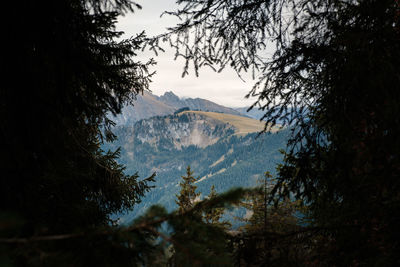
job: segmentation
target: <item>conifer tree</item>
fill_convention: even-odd
[[[269,172],[265,172],[263,178],[258,181],[259,186],[248,195],[241,204],[247,211],[248,217],[240,220],[245,222],[246,224],[240,228],[239,234],[233,237],[237,249],[233,251],[237,261],[247,265],[268,266],[286,266],[301,265],[306,263],[311,258],[310,251],[304,250],[304,247],[313,248],[305,239],[300,232],[304,229],[301,225],[305,222],[298,215],[306,216],[305,211],[298,201],[292,201],[288,198],[284,200],[277,200],[276,203],[271,203],[271,191],[275,182]]]
[[[206,223],[210,224],[214,224],[214,225],[218,224],[224,212],[224,209],[222,208],[212,208],[207,211],[205,211],[204,218],[206,222]],[[215,190],[215,186],[213,184],[210,191],[210,193],[207,198],[210,199],[216,198],[217,194]]]
[[[203,217],[206,223],[212,225],[220,227],[224,229],[225,230],[226,230],[232,225],[227,221],[220,221],[225,211],[226,210],[222,207],[210,207],[204,211]],[[215,185],[212,185],[209,195],[208,194],[207,199],[211,200],[215,199],[218,195],[215,189]]]
[[[200,205],[209,200],[197,201],[200,195],[196,190],[197,186],[193,185],[196,180],[193,176],[193,172],[189,165],[186,170],[186,175],[181,177],[183,180],[180,184],[181,189],[176,202],[178,204],[177,217],[170,223],[174,231],[170,239],[174,240],[172,250],[172,254],[169,260],[171,266],[231,266],[231,256],[228,249],[226,235],[223,229],[216,224],[211,224],[204,222],[202,213],[215,207],[209,206],[204,207]]]
[[[193,177],[193,172],[190,168],[190,166],[188,166],[186,170],[186,176],[182,176],[183,181],[181,183],[180,181],[180,186],[181,190],[179,195],[176,195],[177,199],[176,202],[178,205],[178,209],[179,213],[183,213],[188,211],[192,208],[193,208],[195,202],[200,195],[201,194],[196,192],[197,186],[193,185],[196,180],[197,179]]]
[[[260,77],[248,96],[259,97],[253,106],[265,111],[266,131],[272,125],[279,123],[292,128],[292,136],[289,142],[284,166],[279,169],[276,186],[272,193],[283,199],[293,197],[306,203],[312,216],[310,231],[321,228],[329,247],[319,258],[320,264],[341,266],[364,265],[394,266],[400,264],[399,248],[400,244],[399,214],[400,168],[400,114],[399,110],[400,94],[400,77],[399,73],[400,57],[400,2],[395,0],[344,0],[340,1],[320,0],[209,0],[181,0],[181,10],[169,13],[179,17],[183,21],[169,32],[154,40],[153,44],[169,38],[178,55],[185,60],[183,75],[188,74],[190,63],[194,63],[194,70],[198,75],[200,67],[207,66],[219,71],[229,66],[240,74],[249,70]],[[271,56],[265,53],[271,46],[275,49]]]
[[[136,51],[141,48],[145,36],[141,34],[128,40],[118,41],[122,33],[115,30],[116,18],[127,11],[133,11],[139,6],[128,0],[93,0],[25,1],[5,1],[2,6],[13,18],[2,16],[6,39],[2,63],[6,66],[0,100],[0,117],[1,121],[0,142],[2,149],[0,164],[2,175],[0,182],[0,239],[1,247],[0,266],[4,261],[19,266],[87,266],[122,265],[140,261],[146,251],[151,247],[142,242],[142,251],[127,251],[127,244],[136,239],[138,243],[151,237],[149,233],[134,239],[127,235],[118,235],[110,215],[131,209],[150,188],[148,182],[152,179],[140,180],[137,175],[124,173],[125,167],[116,162],[119,151],[102,151],[101,142],[115,138],[110,129],[113,124],[109,117],[120,112],[123,105],[131,102],[137,94],[146,90],[149,81],[148,64],[135,61]]]

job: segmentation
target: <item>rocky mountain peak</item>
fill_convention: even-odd
[[[244,116],[241,113],[233,109],[220,105],[208,100],[199,98],[192,98],[182,99],[171,91],[168,91],[159,97],[148,92],[144,92],[144,95],[138,95],[136,101],[133,102],[133,105],[128,105],[123,108],[122,113],[116,117],[110,117],[119,125],[132,125],[137,121],[157,116],[163,116],[171,114],[182,108],[187,107],[191,110],[208,111]]]
[[[181,99],[171,91],[167,91],[169,92],[166,92],[158,98],[162,99],[166,99],[171,100],[178,101]]]

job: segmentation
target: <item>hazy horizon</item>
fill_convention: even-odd
[[[204,68],[200,70],[200,74],[197,78],[191,68],[189,74],[183,78],[181,77],[184,64],[182,60],[174,60],[174,52],[167,48],[165,53],[155,56],[153,52],[145,51],[135,58],[143,62],[153,57],[158,64],[151,69],[157,72],[153,78],[149,88],[153,94],[160,95],[168,91],[172,91],[180,97],[201,98],[206,99],[221,105],[229,107],[244,107],[253,104],[256,100],[256,98],[245,99],[245,95],[251,90],[255,81],[251,79],[251,75],[245,73],[242,78],[246,81],[241,80],[233,70],[227,67],[223,72],[217,73],[209,69]],[[166,15],[160,18],[161,13],[167,10],[171,11],[177,8],[174,0],[155,0],[147,1],[139,0],[138,2],[143,8],[132,13],[127,14],[118,20],[117,29],[125,32],[122,38],[128,38],[137,34],[145,30],[148,36],[153,36],[165,32],[167,27],[173,26],[177,21],[175,18]]]

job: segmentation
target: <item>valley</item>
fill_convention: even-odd
[[[212,111],[205,111],[206,107],[199,105],[195,111],[185,107],[184,111],[166,115],[158,115],[133,122],[128,120],[116,126],[113,132],[118,136],[118,140],[104,145],[104,149],[116,150],[119,146],[121,151],[119,162],[126,166],[126,173],[133,174],[137,172],[140,177],[145,178],[156,172],[155,188],[150,191],[134,209],[121,217],[121,223],[128,223],[152,205],[160,204],[171,210],[176,209],[175,196],[179,190],[179,183],[185,172],[186,167],[190,165],[197,179],[196,184],[202,198],[208,194],[212,185],[220,193],[236,187],[252,187],[257,185],[257,180],[267,171],[275,173],[276,165],[282,161],[282,155],[279,150],[284,149],[289,133],[287,129],[279,130],[278,126],[273,128],[270,132],[257,136],[264,128],[264,123],[258,120],[235,114]],[[208,107],[218,106],[207,102]],[[205,102],[199,98],[198,103]]]

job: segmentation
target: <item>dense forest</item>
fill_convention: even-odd
[[[176,207],[174,197],[178,189],[177,185],[186,166],[191,166],[196,175],[200,180],[196,183],[202,198],[208,194],[212,185],[214,185],[216,192],[223,192],[235,187],[254,187],[265,171],[269,171],[274,174],[277,164],[282,163],[283,155],[280,150],[285,148],[289,133],[289,128],[278,132],[259,136],[255,133],[251,133],[241,136],[235,134],[231,127],[225,128],[226,124],[218,124],[210,135],[220,136],[219,140],[215,143],[202,148],[194,145],[176,147],[175,140],[169,137],[166,133],[169,127],[175,130],[179,126],[185,129],[186,123],[193,121],[183,114],[179,116],[173,115],[152,118],[151,121],[155,122],[152,128],[152,134],[144,135],[148,137],[156,134],[162,136],[155,143],[143,142],[138,138],[146,132],[141,121],[132,126],[119,126],[114,128],[114,133],[119,139],[111,143],[106,143],[101,147],[112,150],[120,148],[120,155],[118,162],[126,166],[125,173],[137,173],[141,176],[146,177],[156,173],[154,188],[143,197],[141,202],[136,205],[133,211],[123,216],[122,221],[130,221],[134,216],[143,212],[152,203],[162,203],[165,208],[170,211]],[[175,117],[176,123],[171,122]]]
[[[3,84],[0,93],[0,140],[2,148],[0,194],[0,266],[400,266],[400,157],[400,1],[391,0],[178,0],[181,9],[165,14],[180,17],[180,23],[160,36],[149,37],[142,33],[123,41],[115,26],[118,15],[132,15],[141,6],[128,0],[47,0],[43,1],[8,1],[3,3],[2,23],[5,34],[3,53]],[[112,216],[133,209],[154,185],[154,175],[141,177],[126,172],[126,166],[117,161],[121,151],[105,149],[102,145],[115,139],[109,114],[119,114],[126,103],[133,103],[136,95],[148,89],[152,74],[148,69],[155,61],[141,62],[136,60],[137,52],[145,48],[163,52],[165,46],[173,46],[178,57],[184,58],[183,76],[187,75],[192,65],[197,76],[201,68],[208,67],[218,71],[230,66],[240,75],[244,72],[256,72],[258,80],[249,94],[259,97],[251,108],[262,110],[267,131],[278,122],[290,131],[283,160],[272,175],[266,172],[255,188],[239,188],[223,193],[211,185],[208,196],[199,201],[194,166],[185,166],[176,199],[177,210],[170,211],[161,205],[149,208],[128,225],[118,225]],[[249,213],[241,218],[245,225],[233,230],[230,223],[224,220],[223,213],[233,206],[246,208]],[[275,53],[268,58],[263,54],[269,45],[275,46]],[[256,149],[253,156],[263,158],[265,151]]]

